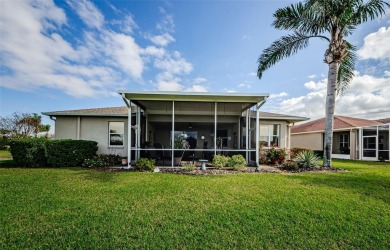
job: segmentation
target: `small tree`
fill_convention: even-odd
[[[0,117],[0,128],[1,132],[9,134],[13,137],[18,138],[24,138],[33,136],[37,137],[39,132],[48,132],[50,129],[50,125],[45,125],[41,124],[42,118],[38,114],[34,113],[30,114],[31,113],[23,113],[15,112],[8,116]]]

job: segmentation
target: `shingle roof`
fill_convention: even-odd
[[[126,105],[121,107],[114,107],[98,108],[88,109],[68,110],[60,111],[46,112],[42,112],[42,114],[52,116],[127,116],[127,109]],[[135,108],[136,107],[132,106],[132,111],[135,112]]]
[[[350,128],[367,126],[371,126],[382,125],[383,123],[377,121],[358,118],[348,117],[344,116],[340,116],[336,115],[338,116],[334,116],[334,130],[339,129]],[[291,132],[292,133],[300,133],[309,132],[320,131],[324,131],[325,127],[325,118],[320,118],[322,119],[319,119],[302,124],[298,125],[292,127]]]
[[[390,122],[390,118],[383,118],[385,119],[381,119],[375,120],[379,122],[380,122],[384,124],[389,124]]]
[[[50,116],[120,116],[127,117],[127,106],[118,107],[96,108],[90,109],[68,110],[60,111],[46,112],[42,112],[42,114]],[[301,121],[306,120],[309,118],[288,115],[280,114],[265,112],[259,112],[260,119],[279,119],[295,121]],[[132,106],[132,112],[135,112],[135,106]],[[251,111],[254,116],[255,111]]]

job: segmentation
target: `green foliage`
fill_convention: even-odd
[[[45,142],[45,150],[47,158],[47,162],[51,165],[55,167],[73,167],[80,166],[84,163],[85,159],[89,159],[93,158],[96,154],[98,148],[97,146],[97,142],[93,141],[81,140],[50,140]]]
[[[304,151],[299,153],[298,153],[294,160],[295,161],[298,163],[299,167],[306,168],[314,168],[318,166],[317,163],[317,162],[319,159],[320,158],[316,156],[313,151]]]
[[[269,160],[272,165],[278,164],[282,164],[284,161],[287,155],[286,150],[282,148],[279,148],[273,147],[267,152],[267,156]]]
[[[313,151],[311,150],[306,148],[302,148],[294,147],[296,148],[291,148],[290,151],[290,159],[294,159],[297,155],[299,153],[305,151]]]
[[[285,161],[282,165],[282,168],[283,170],[294,171],[299,169],[299,167],[298,163],[291,160],[289,160]]]
[[[153,159],[143,158],[139,158],[141,159],[138,159],[135,165],[135,168],[133,169],[140,171],[153,171],[155,168],[155,160]]]
[[[118,155],[112,154],[99,154],[101,155],[97,155],[90,159],[86,159],[83,164],[84,167],[102,167],[115,166],[121,164],[121,161],[122,157]]]
[[[213,158],[212,162],[212,166],[218,169],[221,169],[227,166],[229,159],[229,157],[228,156],[220,155],[215,155]]]
[[[236,155],[231,156],[233,157],[228,158],[228,166],[233,168],[235,170],[240,170],[245,168],[246,166],[246,161],[244,157],[242,155],[238,154]]]
[[[195,170],[195,165],[191,163],[185,163],[182,168],[182,170],[187,171],[191,171]]]
[[[18,139],[10,141],[10,150],[14,161],[16,165],[24,167],[43,167],[47,166],[47,159],[45,155],[45,144],[47,141],[47,139],[41,138],[28,138],[26,139]]]
[[[0,138],[0,150],[2,150],[7,149],[10,144],[10,139],[6,138]]]

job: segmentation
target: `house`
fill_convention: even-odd
[[[389,144],[390,139],[389,134],[390,119],[370,120],[336,115],[334,118],[334,127],[332,153],[332,158],[363,160],[389,160],[390,157]],[[291,130],[291,147],[309,148],[322,154],[324,141],[325,118],[319,119],[302,124],[293,126]]]
[[[275,145],[281,147],[290,148],[290,127],[296,122],[308,120],[308,118],[270,113],[259,111],[269,95],[265,94],[211,93],[169,92],[128,91],[119,91],[126,105],[121,107],[72,110],[49,112],[41,113],[55,119],[55,139],[78,139],[93,140],[98,142],[98,153],[113,153],[128,157],[129,165],[141,157],[149,157],[157,159],[157,164],[167,166],[175,166],[174,156],[179,156],[191,159],[206,159],[210,161],[215,154],[223,154],[228,155],[241,154],[246,158],[248,165],[258,165],[259,140],[266,146]],[[181,143],[184,139],[188,143],[189,149],[183,150]]]

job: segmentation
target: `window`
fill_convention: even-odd
[[[349,147],[349,135],[347,134],[341,134],[340,137],[340,149],[348,149]]]
[[[265,125],[260,124],[260,142],[261,142],[263,146],[267,147],[274,146],[280,146],[279,137],[280,139],[280,126],[279,124],[275,124]]]
[[[109,146],[114,147],[123,147],[124,143],[124,122],[109,122]]]

